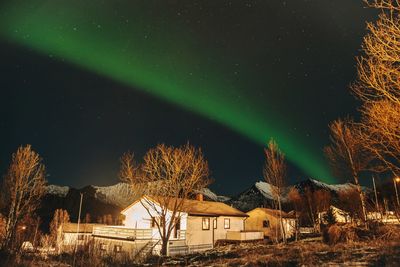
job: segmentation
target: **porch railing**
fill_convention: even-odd
[[[132,240],[139,240],[152,239],[152,229],[142,229],[126,228],[122,227],[102,226],[95,226],[93,229],[93,235],[96,236],[103,237],[116,238]]]

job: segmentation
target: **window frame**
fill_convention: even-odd
[[[224,229],[230,229],[230,218],[224,218]]]
[[[210,230],[210,218],[208,217],[202,217],[202,230]],[[205,228],[205,222],[207,222],[207,228]]]
[[[267,218],[266,220],[263,220],[262,223],[262,228],[270,228],[270,222]]]
[[[213,223],[213,229],[217,229],[218,223],[217,222],[217,218],[214,218]]]

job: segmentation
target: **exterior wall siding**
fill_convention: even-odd
[[[280,225],[279,218],[263,211],[258,209],[256,209],[246,213],[250,216],[245,220],[245,231],[264,231],[264,236],[270,238],[276,236],[276,230],[277,228],[280,235]],[[295,219],[287,218],[283,218],[283,223],[286,235],[288,238],[292,237],[295,233],[296,221]],[[265,220],[269,220],[269,227],[263,227],[263,223]]]
[[[125,219],[123,222],[124,226],[128,228],[141,229],[153,229],[153,239],[160,239],[160,235],[157,226],[152,228],[151,225],[151,216],[157,217],[157,212],[150,209],[150,214],[146,209],[141,202],[137,202],[123,213],[125,215]],[[187,213],[180,213],[180,230],[185,231],[187,228]],[[168,222],[172,216],[171,212],[168,212],[166,218]],[[170,240],[180,239],[180,237],[174,238],[172,233]],[[157,208],[159,210],[161,209],[158,205]]]

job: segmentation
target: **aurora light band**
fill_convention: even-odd
[[[34,1],[29,4],[17,4],[5,6],[0,17],[0,34],[2,38],[34,50],[41,54],[55,57],[86,70],[109,78],[152,95],[218,122],[258,143],[265,145],[269,138],[273,137],[285,153],[288,159],[310,176],[332,183],[333,179],[324,161],[309,142],[288,132],[290,121],[275,114],[267,113],[259,103],[246,94],[244,89],[225,78],[226,74],[223,70],[223,63],[213,61],[213,53],[200,48],[196,36],[179,24],[169,20],[168,33],[163,27],[145,16],[138,5],[138,10],[130,11],[131,15],[121,23],[121,18],[113,18],[104,10],[93,8],[85,1],[50,1],[40,4]],[[151,27],[142,21],[151,20]],[[238,98],[238,94],[244,97]]]

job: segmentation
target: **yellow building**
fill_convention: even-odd
[[[261,231],[264,233],[264,237],[272,239],[281,238],[281,231],[279,223],[279,210],[270,209],[264,208],[256,208],[246,213],[249,217],[245,220],[245,231]],[[296,232],[297,222],[298,221],[295,215],[288,213],[282,211],[283,225],[286,238],[290,238],[294,236]]]

